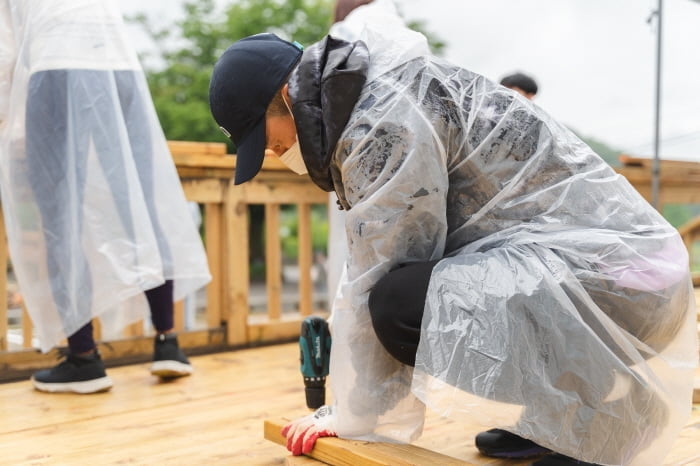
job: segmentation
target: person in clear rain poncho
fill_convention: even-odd
[[[366,24],[360,41],[348,42],[329,36],[306,49],[265,32],[233,43],[216,62],[209,85],[212,117],[238,147],[235,183],[244,183],[258,174],[266,149],[273,152],[295,172],[308,175],[322,190],[335,191],[346,214],[349,257],[333,307],[330,379],[333,403],[284,427],[283,432],[294,455],[309,452],[319,435],[376,441],[411,442],[422,433],[425,405],[444,416],[468,418],[493,429],[478,435],[477,447],[492,456],[523,457],[548,453],[533,464],[659,464],[691,412],[692,374],[698,355],[694,325],[695,311],[686,250],[678,234],[630,185],[572,133],[524,97],[477,74],[426,53],[425,37],[388,21]]]
[[[165,376],[186,375],[192,370],[173,333],[173,303],[209,282],[210,276],[202,242],[193,222],[136,53],[129,44],[119,8],[113,0],[0,0],[0,168],[3,208],[13,266],[41,346],[44,353],[68,337],[69,356],[54,369],[37,372],[32,379],[36,388],[48,391],[92,392],[108,389],[112,384],[96,351],[90,320],[100,316],[105,331],[114,331],[150,314],[155,330],[153,374]]]

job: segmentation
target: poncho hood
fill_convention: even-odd
[[[313,182],[322,189],[329,192],[334,190],[330,169],[330,161],[336,145],[347,123],[367,78],[369,63],[369,55],[366,45],[362,42],[348,42],[329,36],[306,49],[299,65],[291,77],[289,83],[289,91],[293,104],[292,111],[294,116],[300,146],[304,161]]]

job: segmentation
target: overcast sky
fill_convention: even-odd
[[[586,136],[594,137],[616,148],[637,156],[653,156],[656,67],[656,22],[647,23],[659,0],[394,0],[406,18],[424,20],[427,29],[447,42],[446,59],[494,80],[517,70],[533,75],[541,89],[535,101],[556,118]],[[663,0],[661,158],[700,161],[700,0]],[[124,14],[143,12],[164,21],[182,15],[179,0],[120,0]],[[234,0],[218,0],[223,6]]]

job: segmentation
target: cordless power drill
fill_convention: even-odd
[[[300,339],[300,353],[301,371],[304,381],[307,408],[316,409],[325,404],[325,380],[329,372],[329,366],[331,342],[331,338],[327,322],[319,316],[309,316],[302,321]]]

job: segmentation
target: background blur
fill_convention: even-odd
[[[516,70],[532,75],[541,87],[534,101],[573,130],[609,163],[617,167],[620,152],[639,157],[653,157],[655,109],[657,19],[654,15],[659,0],[613,0],[593,2],[586,0],[394,0],[397,7],[411,27],[427,34],[434,52],[459,65],[497,81]],[[235,40],[266,30],[307,46],[325,36],[332,22],[334,0],[119,0],[129,29],[147,74],[154,101],[167,138],[173,140],[215,141],[228,143],[230,153],[236,152],[230,141],[221,134],[210,115],[208,105],[208,86],[211,70],[218,56]],[[662,90],[660,159],[700,161],[700,96],[698,78],[700,71],[700,0],[663,0]],[[254,278],[262,274],[262,209],[251,209],[251,271]],[[699,205],[665,206],[663,214],[675,227],[700,214]],[[321,257],[327,250],[327,224],[324,210],[314,210],[314,249]],[[285,251],[293,251],[296,239],[296,214],[291,211],[283,211],[282,233]]]
[[[587,140],[602,144],[597,150],[607,156],[607,150],[651,157],[653,153],[656,23],[651,17],[658,0],[615,0],[591,2],[584,0],[394,0],[406,20],[421,22],[421,30],[429,32],[435,40],[444,42],[443,57],[496,81],[516,69],[535,76],[541,88],[535,102]],[[154,95],[189,100],[204,97],[195,87],[204,85],[214,59],[226,45],[243,36],[267,30],[274,30],[307,45],[324,34],[331,21],[334,0],[201,0],[188,2],[175,0],[120,0],[124,14],[129,17],[143,14],[149,26],[130,20],[135,44],[151,76]],[[700,160],[700,96],[698,78],[700,71],[700,3],[696,0],[664,0],[661,135],[661,157],[667,159]],[[164,101],[156,99],[168,137],[176,139],[181,129],[190,128],[193,118],[198,122],[194,127],[216,137],[216,128],[189,108],[169,109]],[[196,62],[201,81],[178,78],[181,89],[177,93],[156,72],[167,68],[184,71]],[[172,54],[179,49],[186,49],[182,55]],[[205,45],[200,43],[208,35]]]

